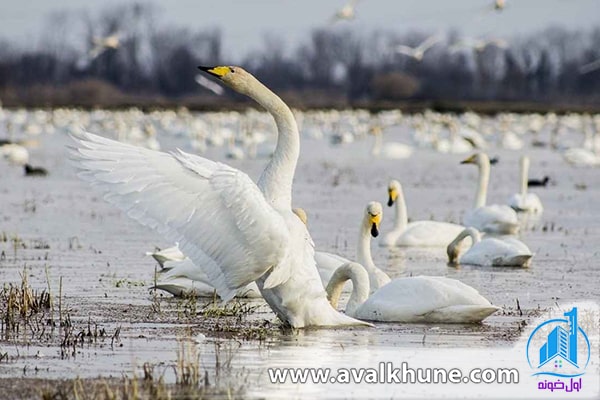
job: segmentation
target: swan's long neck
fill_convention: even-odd
[[[358,307],[368,299],[370,288],[369,277],[367,272],[360,264],[352,262],[348,262],[337,268],[326,287],[327,296],[332,306],[337,309],[339,300],[345,284],[347,280],[351,280],[353,284],[353,290],[345,308],[346,314],[352,316]]]
[[[378,156],[381,152],[383,144],[382,135],[381,131],[380,132],[374,133],[374,139],[373,146],[371,152],[372,156]]]
[[[521,175],[520,185],[521,195],[523,199],[527,195],[528,187],[528,177],[529,163],[529,158],[525,156],[521,158]]]
[[[457,262],[459,255],[459,246],[462,241],[467,237],[471,237],[472,241],[472,246],[479,242],[481,239],[480,234],[475,228],[470,227],[463,230],[447,247],[447,253],[449,257],[449,262]]]
[[[297,123],[291,110],[279,97],[256,80],[256,84],[251,92],[250,96],[268,111],[274,118],[278,131],[277,144],[271,160],[259,179],[258,185],[267,200],[276,208],[291,209],[292,184],[299,154],[300,141]]]
[[[406,228],[408,223],[407,209],[404,196],[402,190],[398,190],[397,197],[395,201],[395,212],[394,231],[404,232]]]
[[[490,165],[489,158],[482,154],[481,160],[478,164],[479,173],[479,177],[475,204],[475,208],[482,207],[486,205],[487,192],[489,182],[490,170]]]
[[[371,239],[370,230],[371,226],[367,217],[365,216],[362,222],[361,227],[359,234],[357,250],[357,258],[358,262],[364,266],[366,270],[370,273],[377,269],[372,259],[371,250]]]

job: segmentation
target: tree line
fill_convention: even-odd
[[[600,58],[600,27],[585,31],[570,31],[555,26],[526,36],[507,38],[508,47],[490,45],[482,49],[455,49],[462,37],[458,31],[448,32],[442,41],[431,48],[420,61],[394,51],[394,46],[400,44],[415,46],[429,36],[428,32],[397,33],[384,30],[366,33],[354,32],[350,26],[313,30],[295,49],[287,50],[285,42],[275,35],[266,36],[261,50],[251,52],[236,62],[243,66],[272,88],[291,97],[333,99],[352,102],[361,101],[402,100],[570,102],[600,104],[600,69],[581,73],[581,67]],[[102,104],[101,97],[126,96],[173,98],[215,96],[194,83],[197,65],[230,63],[223,54],[221,31],[211,28],[196,31],[161,24],[158,9],[150,4],[133,4],[110,9],[93,16],[64,11],[51,16],[37,46],[27,48],[0,41],[0,99],[31,100],[36,96],[51,104],[55,98],[70,102],[70,96],[90,96]],[[82,67],[81,59],[88,56],[98,38],[117,33],[119,37],[119,47],[107,49]],[[226,95],[235,100],[235,95],[227,91]]]

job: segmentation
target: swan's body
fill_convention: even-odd
[[[565,151],[563,155],[564,159],[569,163],[577,167],[600,166],[600,156],[597,155],[596,152],[586,148],[570,148]]]
[[[16,165],[23,166],[29,162],[29,153],[27,149],[23,146],[18,144],[11,143],[0,146],[0,154],[11,164]]]
[[[518,232],[519,228],[519,224],[516,212],[510,207],[503,205],[486,205],[487,189],[489,183],[490,167],[490,162],[488,156],[484,153],[478,153],[461,162],[464,164],[477,164],[479,171],[479,179],[475,205],[474,209],[467,211],[463,219],[463,225],[474,227],[480,231],[488,233],[511,234]]]
[[[593,135],[590,127],[586,126],[583,127],[585,135],[584,141],[582,147],[574,147],[566,149],[563,154],[564,159],[569,163],[575,166],[579,167],[600,166],[600,157],[597,150],[598,147],[596,138],[599,134],[597,129]]]
[[[374,142],[370,153],[374,156],[385,159],[405,159],[410,157],[414,151],[412,147],[403,143],[395,142],[387,142],[383,145],[383,133],[380,127],[376,126],[371,129],[371,132],[374,136]]]
[[[467,264],[485,266],[506,266],[525,267],[529,266],[533,255],[530,249],[521,241],[513,237],[503,238],[486,237],[482,240],[479,232],[473,228],[466,228],[448,245],[447,250],[450,263]],[[460,255],[459,245],[467,237],[471,238],[473,244],[464,254]]]
[[[499,309],[478,293],[475,289],[456,280],[443,277],[432,277],[424,276],[400,278],[390,282],[369,296],[368,283],[368,275],[362,266],[356,263],[350,263],[342,266],[337,270],[327,287],[327,293],[333,305],[337,307],[342,288],[345,282],[350,279],[353,284],[353,290],[346,306],[346,314],[367,320],[386,322],[473,323],[479,322]]]
[[[520,193],[513,194],[508,202],[509,206],[518,212],[522,212],[541,213],[543,210],[543,206],[538,196],[533,193],[528,193],[528,181],[529,159],[527,156],[523,156],[520,161]]]
[[[385,235],[383,241],[382,245],[389,246],[433,247],[445,247],[465,228],[461,225],[443,222],[433,221],[417,221],[408,223],[407,209],[401,184],[395,180],[391,180],[388,186],[388,206],[395,205],[395,214],[394,229]]]
[[[296,122],[290,109],[282,100],[240,67],[221,66],[212,68],[201,68],[235,90],[252,98],[269,111],[275,120],[279,132],[276,150],[256,186],[245,173],[226,165],[180,151],[169,154],[131,146],[84,132],[73,134],[78,146],[73,153],[81,171],[79,176],[91,182],[105,194],[105,199],[119,207],[135,220],[156,230],[170,240],[179,242],[182,252],[205,271],[211,285],[225,302],[234,297],[238,289],[255,281],[264,298],[282,322],[293,327],[355,325],[363,323],[337,312],[329,303],[315,265],[313,243],[306,227],[291,210],[292,183],[299,154],[299,136]]]

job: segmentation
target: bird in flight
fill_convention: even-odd
[[[93,46],[84,57],[80,58],[77,63],[77,68],[82,69],[87,68],[91,62],[107,50],[111,49],[115,50],[119,48],[121,40],[121,32],[118,31],[104,37],[93,37],[92,42]]]
[[[476,52],[480,52],[484,50],[489,46],[493,46],[497,47],[501,49],[508,49],[508,41],[501,39],[486,39],[468,38],[464,38],[452,44],[449,48],[449,50],[452,54],[458,52],[462,50],[471,50]]]
[[[224,89],[218,84],[208,79],[202,75],[198,74],[195,78],[196,83],[217,95],[221,95],[224,93]]]
[[[351,0],[347,3],[340,9],[335,13],[331,20],[331,23],[335,23],[339,21],[346,21],[351,20],[355,18],[355,8],[357,4],[360,0]]]
[[[416,47],[412,47],[404,45],[396,45],[394,49],[396,53],[402,54],[412,58],[420,62],[423,58],[426,52],[431,48],[442,40],[437,34],[426,39]]]
[[[598,69],[600,69],[600,59],[598,59],[583,65],[579,68],[579,73],[582,75],[593,72],[594,71]]]

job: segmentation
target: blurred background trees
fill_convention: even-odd
[[[148,98],[180,98],[185,96],[214,97],[194,82],[198,64],[240,63],[275,90],[307,98],[342,99],[347,102],[392,101],[402,100],[571,102],[600,105],[600,69],[582,74],[580,67],[600,58],[600,28],[583,32],[574,32],[554,27],[526,37],[508,38],[508,48],[489,46],[479,51],[472,49],[453,50],[453,45],[462,38],[459,32],[450,32],[419,61],[394,52],[396,44],[416,45],[428,36],[428,32],[410,32],[402,35],[384,31],[360,34],[349,30],[333,29],[317,29],[292,51],[277,35],[266,35],[261,49],[251,51],[238,61],[223,58],[221,34],[218,29],[190,30],[161,24],[159,11],[152,4],[134,4],[109,9],[97,15],[63,12],[50,15],[42,37],[34,48],[19,48],[0,40],[0,97],[4,102],[27,105],[105,104],[115,98],[135,99]],[[95,57],[89,57],[99,39],[117,34],[119,41],[118,48],[107,48]]]

